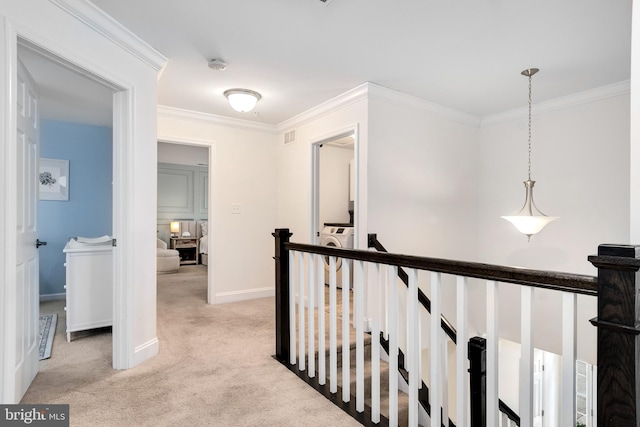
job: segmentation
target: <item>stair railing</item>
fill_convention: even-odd
[[[638,387],[636,368],[640,360],[636,343],[640,330],[635,324],[640,310],[635,297],[640,267],[640,247],[600,245],[597,255],[588,258],[598,269],[598,278],[587,276],[421,257],[293,243],[289,242],[291,234],[288,229],[279,229],[273,234],[276,238],[276,358],[364,425],[397,425],[397,378],[393,377],[393,365],[398,353],[398,306],[406,310],[407,354],[409,381],[408,426],[418,426],[418,397],[421,385],[417,377],[420,366],[420,339],[417,276],[418,270],[430,273],[431,318],[441,318],[441,275],[456,276],[456,320],[458,325],[467,325],[466,303],[468,295],[467,278],[484,280],[486,290],[487,334],[486,369],[486,416],[483,421],[488,426],[499,426],[497,374],[498,368],[498,293],[501,282],[521,285],[521,318],[522,330],[521,353],[520,414],[522,426],[530,426],[533,418],[531,405],[533,344],[532,312],[534,291],[541,288],[560,292],[563,306],[562,336],[563,348],[562,354],[561,425],[575,425],[575,379],[577,294],[598,297],[598,316],[590,322],[598,328],[598,347],[597,409],[598,425],[617,426],[638,425],[637,405]],[[348,391],[340,393],[337,384],[336,262],[343,262],[343,286],[349,282],[349,262],[353,263],[353,288],[356,347],[355,368],[355,400]],[[365,406],[363,365],[365,275],[369,285],[368,298],[377,293],[379,306],[368,307],[369,312],[377,311],[379,322],[374,317],[371,327],[371,348],[372,376],[368,402]],[[389,362],[389,418],[380,414],[379,353],[375,354],[381,333],[388,337],[391,347]],[[330,257],[329,313],[329,372],[322,372],[324,357],[324,315],[317,316],[318,328],[314,324],[315,294],[320,313],[325,311],[323,257]],[[443,364],[436,362],[430,368],[430,399],[432,407],[442,407],[441,387],[446,387],[439,373]],[[457,425],[473,425],[474,414],[465,413],[469,395],[457,388]],[[407,269],[409,286],[406,304],[398,300],[397,268]],[[440,322],[431,322],[430,344],[430,349],[441,349]],[[343,292],[343,328],[350,318],[348,292]],[[431,411],[431,425],[443,425],[441,411]],[[458,328],[457,339],[465,343],[469,337]],[[457,367],[457,375],[466,375],[467,364]],[[315,340],[318,344],[318,371],[315,366]],[[343,381],[343,388],[350,388],[350,381]],[[343,343],[350,345],[343,333]],[[432,359],[439,359],[438,350]]]
[[[520,425],[520,418],[506,403],[499,399],[499,412],[507,417],[515,427]],[[449,320],[445,316],[441,314],[441,327],[443,331],[451,340],[455,344],[457,344],[457,334],[455,329]],[[373,248],[380,252],[388,252],[384,246],[377,238],[377,234],[371,233],[368,236],[368,247]],[[418,289],[418,299],[423,308],[429,313],[431,313],[431,302],[421,289]],[[398,276],[407,287],[409,286],[407,273],[400,266],[398,269]],[[424,406],[427,413],[430,414],[430,406],[428,400],[420,399],[420,403]],[[485,356],[486,350],[486,340],[480,339],[485,343],[483,348],[478,355],[479,359]],[[472,412],[480,410],[485,414],[484,409],[478,409],[472,404]],[[457,351],[464,353],[468,348],[462,347]],[[428,386],[422,385],[426,390],[425,396],[428,396]],[[480,377],[484,379],[484,372],[479,372]],[[449,421],[450,426],[455,427],[454,423]],[[480,397],[484,400],[484,391]],[[471,354],[470,348],[467,353]],[[469,343],[469,347],[473,344]],[[471,383],[474,381],[472,377]]]

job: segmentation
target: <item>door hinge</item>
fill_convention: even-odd
[[[117,240],[118,239],[114,238],[112,240],[112,246],[115,247],[117,246]]]

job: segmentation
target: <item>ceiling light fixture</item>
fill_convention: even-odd
[[[239,112],[248,112],[252,110],[255,106],[257,102],[261,99],[261,95],[257,92],[251,90],[245,89],[241,89],[238,88],[234,89],[225,90],[224,95],[228,100],[230,104],[233,109]]]
[[[535,181],[531,180],[531,141],[532,105],[531,86],[532,77],[540,70],[536,68],[529,68],[520,73],[529,78],[528,117],[528,179],[524,182],[526,193],[524,206],[518,213],[512,216],[501,216],[505,219],[513,224],[519,231],[527,236],[529,241],[531,236],[539,232],[548,224],[559,217],[551,217],[544,214],[537,208],[533,200],[533,189]]]

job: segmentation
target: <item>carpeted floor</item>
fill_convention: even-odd
[[[160,343],[160,354],[138,367],[124,371],[114,371],[111,367],[111,334],[109,329],[74,334],[74,340],[68,344],[64,331],[66,327],[62,301],[42,303],[42,313],[58,313],[57,333],[51,358],[40,362],[40,371],[21,403],[70,403],[70,426],[358,426],[358,423],[317,393],[274,360],[274,299],[270,298],[213,306],[206,304],[206,271],[203,266],[182,266],[178,274],[158,275],[158,319],[157,332]]]

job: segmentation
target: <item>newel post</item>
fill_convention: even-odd
[[[597,427],[640,427],[640,418],[638,412],[639,386],[640,316],[640,303],[636,297],[640,288],[640,246],[620,245],[599,245],[597,256],[590,256],[589,260],[598,270],[598,317],[590,321],[597,329]]]
[[[284,246],[289,240],[292,235],[288,229],[277,229],[272,234],[275,238],[275,300],[276,308],[275,313],[276,317],[275,321],[276,335],[276,358],[281,362],[288,362],[290,354],[289,305],[289,255],[288,251]]]
[[[486,427],[486,339],[479,337],[471,337],[468,343],[468,351],[470,382],[470,423],[471,427]]]

